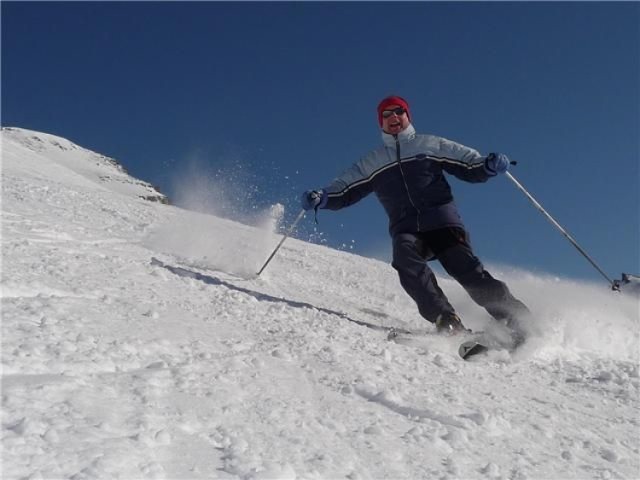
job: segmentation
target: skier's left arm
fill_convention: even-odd
[[[484,182],[500,173],[504,173],[508,168],[510,162],[506,155],[499,153],[491,153],[485,157],[475,150],[458,143],[445,139],[441,139],[437,159],[441,164],[443,170],[451,174],[464,181],[475,183]]]

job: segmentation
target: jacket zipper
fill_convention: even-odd
[[[409,189],[404,172],[401,165],[401,160],[400,143],[397,134],[394,136],[396,148],[396,158],[398,165],[410,203],[416,211],[416,221],[417,231],[420,232],[420,210],[416,206],[411,196]]]

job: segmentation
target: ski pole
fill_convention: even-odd
[[[515,184],[517,188],[521,190],[525,195],[538,210],[545,215],[548,220],[569,240],[572,244],[611,285],[612,290],[619,290],[618,283],[611,280],[606,274],[574,239],[542,206],[523,186],[519,181],[515,179],[513,175],[508,172],[505,172],[506,176]]]
[[[262,267],[257,273],[257,276],[259,276],[270,262],[282,245],[286,239],[290,236],[297,224],[303,217],[305,213],[304,209],[300,211],[297,217],[286,232],[274,250],[268,258]]]

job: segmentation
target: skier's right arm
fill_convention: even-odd
[[[325,197],[323,203],[320,208],[336,210],[349,206],[359,201],[372,192],[371,176],[367,176],[364,171],[364,159],[353,165],[330,183],[328,186],[322,189]]]

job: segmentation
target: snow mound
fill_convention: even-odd
[[[148,183],[130,176],[122,166],[116,160],[81,147],[64,138],[44,133],[24,129],[9,127],[2,127],[2,145],[3,157],[20,158],[24,161],[31,160],[30,168],[37,170],[39,162],[44,158],[55,163],[88,180],[118,193],[142,198],[147,200],[168,203],[168,199],[154,187]],[[58,176],[64,177],[70,175],[60,172]],[[38,155],[29,155],[33,153]]]

